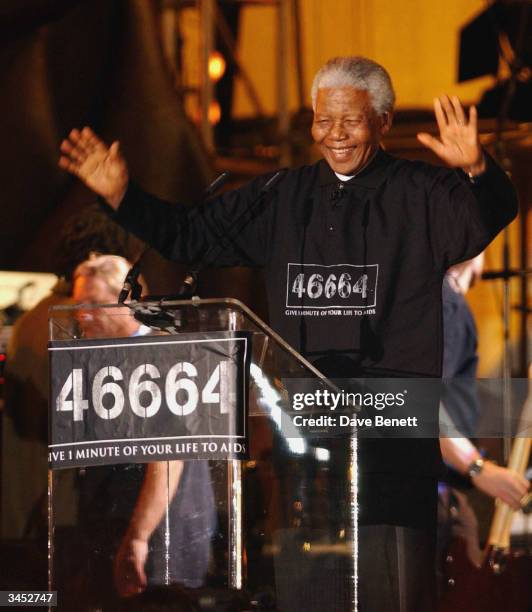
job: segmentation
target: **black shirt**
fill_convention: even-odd
[[[131,183],[114,219],[169,258],[180,262],[198,262],[211,245],[222,240],[224,247],[210,264],[220,266],[242,265],[265,268],[271,326],[300,352],[330,376],[441,377],[442,364],[442,280],[447,267],[477,255],[517,213],[517,199],[510,180],[488,155],[486,172],[472,184],[464,172],[395,158],[380,150],[365,170],[347,182],[341,182],[325,161],[287,171],[264,197],[259,196],[270,176],[262,176],[241,187],[193,209],[159,200]],[[385,441],[381,444],[361,445],[360,471],[365,472],[436,476],[441,466],[438,439]]]

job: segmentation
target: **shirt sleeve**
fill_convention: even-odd
[[[518,208],[517,196],[514,187],[506,174],[486,152],[486,171],[472,182],[466,174],[460,170],[451,170],[440,168],[434,172],[428,193],[431,240],[436,264],[442,271],[455,264],[474,257],[482,251],[508,223],[515,218]]]
[[[459,370],[459,356],[461,347],[460,344],[459,323],[457,320],[458,311],[456,302],[449,298],[451,289],[444,285],[443,290],[443,326],[444,332],[443,336],[444,340],[442,378],[453,378]]]
[[[270,177],[264,175],[236,190],[231,191],[200,205],[188,206],[181,203],[170,203],[146,192],[131,181],[119,208],[110,215],[117,223],[160,252],[164,257],[177,262],[192,264],[201,262],[202,265],[219,267],[240,265],[254,267],[264,266],[268,258],[271,228],[276,197],[275,188],[267,194],[261,191]]]

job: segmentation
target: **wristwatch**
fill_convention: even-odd
[[[481,473],[484,467],[484,459],[480,458],[479,458],[475,460],[468,466],[467,472],[470,478],[474,478],[476,476]]]

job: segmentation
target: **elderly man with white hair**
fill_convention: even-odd
[[[72,131],[61,147],[60,166],[79,177],[108,204],[116,221],[156,248],[168,258],[183,262],[198,262],[226,234],[224,251],[209,266],[243,265],[265,269],[271,326],[326,375],[337,378],[370,377],[441,377],[443,345],[441,287],[447,267],[477,255],[518,212],[515,191],[506,175],[480,146],[475,107],[466,113],[456,97],[441,96],[434,102],[439,138],[423,133],[417,138],[440,158],[448,168],[395,158],[381,149],[381,140],[391,127],[395,95],[390,78],[383,66],[363,57],[341,57],[330,60],[317,72],[312,88],[314,115],[311,134],[323,158],[315,164],[286,171],[268,191],[264,188],[270,176],[260,177],[197,208],[170,204],[144,192],[131,178],[117,141],[108,148],[88,127]],[[432,610],[431,552],[435,521],[437,477],[441,462],[438,439],[361,440],[359,445],[360,561],[360,598],[362,610]]]

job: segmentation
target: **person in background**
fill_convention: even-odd
[[[516,510],[520,509],[522,499],[530,488],[530,482],[521,475],[484,458],[479,450],[469,438],[476,438],[476,426],[480,411],[476,382],[478,361],[477,346],[477,331],[473,315],[465,298],[468,291],[482,275],[484,256],[483,252],[476,257],[451,267],[446,274],[443,285],[444,341],[443,376],[446,382],[440,407],[442,422],[446,427],[446,436],[439,439],[444,463],[463,477],[469,478],[472,485],[483,493],[495,499],[500,499]],[[475,564],[479,564],[482,554],[479,546],[476,518],[464,492],[455,487],[441,484],[440,489],[440,547],[442,555],[448,543],[449,531],[445,526],[450,520],[449,508],[452,503],[458,511],[452,514],[452,533],[466,541],[469,559]]]
[[[49,380],[48,361],[49,309],[54,306],[71,304],[72,274],[77,265],[86,259],[92,251],[109,252],[135,258],[140,250],[140,242],[107,218],[97,203],[93,203],[67,222],[60,231],[54,247],[53,271],[59,278],[49,294],[33,308],[18,318],[13,327],[7,346],[5,373],[5,411],[3,415],[2,444],[2,471],[1,536],[12,541],[28,542],[47,538],[47,464]],[[71,524],[75,519],[75,501],[65,498],[61,504],[62,516],[57,518],[61,525]],[[46,567],[40,574],[35,588],[44,588],[46,581]]]
[[[93,467],[85,469],[80,482],[80,519],[82,523],[89,567],[83,569],[89,580],[88,592],[90,597],[107,598],[134,596],[144,591],[148,585],[176,583],[189,587],[198,587],[204,583],[210,558],[211,542],[215,522],[213,493],[207,461],[175,461]],[[122,288],[124,279],[131,265],[125,258],[110,255],[93,255],[78,266],[73,273],[73,301],[78,304],[115,304]],[[110,310],[102,308],[79,309],[76,315],[82,338],[120,338],[146,335],[152,331],[137,321],[128,307]],[[168,507],[169,511],[168,533],[163,519]],[[172,547],[167,551],[164,544],[167,539]]]
[[[482,252],[475,258],[451,267],[445,276],[443,288],[444,324],[444,345],[443,378],[451,380],[464,378],[474,380],[477,375],[478,358],[477,349],[477,333],[474,318],[465,298],[468,291],[482,275],[484,256]],[[494,498],[498,498],[507,503],[515,509],[520,509],[520,502],[531,484],[521,475],[482,458],[480,451],[465,436],[461,437],[444,437],[439,440],[443,457],[447,464],[464,476],[470,476],[472,484],[482,492]],[[467,397],[470,401],[466,404],[463,398],[448,397],[444,402],[444,408],[457,428],[470,437],[475,437],[475,426],[479,411],[476,384],[467,385],[471,392]]]

